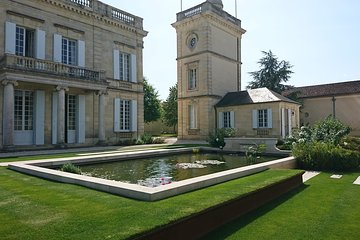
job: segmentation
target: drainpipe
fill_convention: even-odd
[[[333,107],[333,117],[335,120],[336,116],[336,100],[335,96],[332,97]]]

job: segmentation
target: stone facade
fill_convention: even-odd
[[[309,98],[303,99],[303,107],[301,110],[301,123],[305,125],[312,125],[317,122],[329,116],[334,116],[346,125],[351,127],[350,135],[356,136],[360,136],[360,123],[359,119],[360,113],[360,94],[352,94],[348,95],[338,96],[319,97]]]
[[[176,29],[177,37],[177,60],[178,82],[178,139],[206,139],[210,131],[216,129],[215,105],[227,92],[241,89],[241,38],[245,31],[241,26],[241,21],[222,10],[222,1],[206,1],[206,2],[177,14],[177,20],[172,26]]]
[[[0,111],[0,148],[5,149],[23,145],[32,146],[81,146],[98,144],[114,144],[124,139],[135,138],[144,132],[143,107],[143,40],[147,33],[143,28],[142,19],[96,0],[27,0],[15,1],[5,0],[0,2],[0,83]]]

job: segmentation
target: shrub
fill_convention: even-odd
[[[163,144],[165,141],[165,139],[160,137],[155,137],[157,138],[153,138],[152,143],[155,144]]]
[[[71,163],[67,163],[63,165],[60,169],[61,171],[71,173],[77,174],[81,174],[81,169],[73,164]]]
[[[151,134],[148,134],[146,133],[142,135],[136,140],[136,144],[140,145],[145,144],[152,144],[153,142],[153,138]]]
[[[267,147],[265,144],[261,144],[257,145],[255,143],[255,145],[247,147],[246,151],[245,152],[246,159],[248,163],[256,163],[256,160],[260,158],[260,157],[265,151]]]
[[[355,137],[348,136],[343,138],[340,144],[342,147],[346,149],[360,152],[360,138],[356,137]]]
[[[208,141],[210,145],[210,146],[223,149],[222,148],[225,146],[225,138],[227,137],[231,137],[235,136],[235,129],[231,128],[224,128],[220,129],[216,129],[214,132],[210,132],[209,134]]]
[[[298,162],[298,166],[303,169],[316,170],[327,170],[344,171],[353,170],[359,167],[360,161],[360,153],[346,149],[342,148],[341,146],[337,146],[331,143],[315,141],[313,142],[309,142],[299,143],[295,144],[292,151]]]
[[[331,143],[336,145],[340,144],[341,139],[350,133],[350,127],[347,126],[337,119],[334,118],[330,116],[325,119],[315,124],[312,129],[312,139],[316,141],[322,141]]]

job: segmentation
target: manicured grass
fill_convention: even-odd
[[[269,170],[261,173],[238,179],[204,189],[192,192],[156,202],[144,202],[125,198],[73,185],[54,182],[18,173],[4,168],[0,168],[0,233],[1,239],[34,239],[38,240],[65,239],[125,239],[140,233],[190,215],[218,204],[284,179],[299,173],[299,170]]]
[[[280,239],[284,240],[289,239],[324,239],[328,240],[333,239],[359,239],[360,235],[360,186],[351,184],[360,175],[360,171],[345,174],[342,179],[330,179],[331,174],[323,173],[305,183],[305,186],[289,193],[269,204],[210,234],[205,239],[210,240],[227,239],[225,240],[250,239]]]

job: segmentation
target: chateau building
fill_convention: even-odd
[[[0,149],[15,148],[19,146],[82,146],[108,143],[113,144],[125,139],[135,138],[144,131],[143,108],[143,68],[142,64],[143,54],[143,40],[147,33],[143,28],[142,19],[96,0],[1,0],[0,5],[0,131]]]
[[[221,0],[207,0],[201,4],[181,12],[177,14],[177,21],[171,25],[176,29],[177,37],[178,106],[178,139],[207,139],[210,132],[220,128],[235,128],[239,137],[285,137],[291,134],[293,128],[299,128],[299,110],[300,104],[266,89],[260,89],[245,91],[241,91],[241,37],[246,32],[241,26],[241,21],[223,10],[223,4]]]

